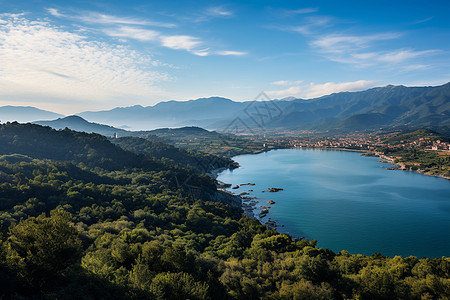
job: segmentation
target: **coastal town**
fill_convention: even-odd
[[[450,179],[450,138],[428,129],[421,129],[405,133],[400,130],[390,131],[354,132],[346,134],[339,134],[333,135],[329,134],[305,133],[296,136],[291,133],[274,137],[251,137],[252,140],[262,142],[266,150],[277,149],[289,149],[293,148],[304,149],[320,149],[354,151],[362,152],[362,155],[371,156],[376,156],[385,161],[397,165],[397,169],[415,171],[427,175],[437,176]]]

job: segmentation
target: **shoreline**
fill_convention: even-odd
[[[253,197],[249,198],[242,195],[236,194],[226,189],[231,187],[232,185],[216,179],[221,172],[227,170],[231,170],[236,168],[230,168],[223,167],[221,168],[217,168],[205,174],[215,180],[216,184],[217,191],[224,194],[231,198],[230,201],[230,206],[234,199],[240,202],[240,206],[242,210],[242,214],[248,217],[256,220],[262,225],[266,226],[270,230],[275,230],[281,234],[287,232],[281,232],[278,228],[283,228],[286,226],[283,224],[278,224],[277,221],[273,220],[270,217],[265,221],[262,220],[271,212],[269,210],[270,206],[266,205],[262,205],[255,199],[261,200],[261,198]],[[256,212],[258,209],[265,210],[264,216],[261,216]],[[303,237],[292,237],[292,238],[300,240],[305,238]],[[246,184],[240,184],[239,187],[246,185],[253,185],[246,182]],[[263,153],[268,151],[262,151],[264,152],[254,153],[255,154]],[[272,204],[268,200],[268,204]],[[261,205],[259,208],[256,206]],[[275,148],[270,150],[276,150]]]
[[[216,181],[217,190],[227,194],[235,199],[240,201],[243,214],[249,217],[257,220],[263,225],[267,226],[268,228],[277,230],[278,227],[284,227],[284,225],[277,224],[270,217],[266,223],[261,219],[257,217],[256,209],[257,211],[256,202],[245,203],[249,200],[241,196],[237,195],[225,189],[231,187],[231,184],[225,183],[221,181],[217,180],[218,175],[225,170],[231,170],[241,167],[238,165],[233,168],[227,167],[217,168],[205,174]],[[302,147],[300,148],[289,148],[271,149],[267,151],[263,151],[256,153],[248,153],[251,154],[258,154],[274,150],[292,149],[309,150],[313,149],[331,151],[339,151],[356,152],[361,153],[361,156],[378,157],[380,162],[389,163],[397,168],[386,168],[386,170],[399,170],[403,171],[416,172],[422,175],[437,177],[450,180],[450,177],[438,174],[430,174],[419,169],[417,170],[408,170],[403,163],[395,163],[395,158],[369,150],[340,148],[314,147]],[[266,213],[269,214],[270,210]],[[239,156],[237,155],[233,157]]]
[[[311,150],[309,149],[325,150],[329,151],[330,150],[342,151],[353,152],[357,152],[361,153],[361,156],[376,157],[380,158],[380,161],[391,164],[398,167],[396,168],[387,168],[387,170],[398,170],[412,172],[416,172],[422,175],[436,177],[445,179],[450,180],[450,177],[440,174],[431,174],[421,169],[413,170],[406,169],[404,163],[395,163],[395,158],[382,154],[376,152],[371,150],[355,149],[340,148],[318,147],[303,147],[299,148],[295,147],[286,149],[294,149]],[[287,148],[282,148],[285,149]]]
[[[391,164],[395,166],[397,166],[397,168],[389,168],[386,170],[398,170],[418,173],[422,175],[436,177],[445,179],[450,180],[450,177],[446,176],[442,174],[431,174],[421,169],[413,170],[408,169],[406,168],[404,163],[399,162],[395,163],[395,158],[383,154],[379,154],[375,152],[371,151],[366,151],[368,155],[362,155],[365,156],[369,156],[376,157],[380,158],[380,161],[383,162]]]

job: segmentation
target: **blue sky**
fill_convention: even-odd
[[[294,97],[312,98],[339,91],[355,91],[388,84],[419,85],[438,85],[450,81],[450,3],[446,1],[180,1],[12,1],[0,0],[0,105],[30,105],[67,114],[88,110],[108,109],[116,106],[151,105],[164,100],[188,100],[200,97],[221,96],[239,101],[251,100],[263,90],[272,98]]]

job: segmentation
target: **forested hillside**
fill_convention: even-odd
[[[187,153],[162,145],[145,143],[139,140],[121,140],[123,147],[140,153],[123,150],[102,136],[65,130],[59,131],[31,124],[23,125],[15,123],[0,126],[0,299],[9,299],[290,299],[447,299],[450,295],[450,258],[383,257],[377,253],[371,256],[353,255],[345,251],[338,253],[315,247],[315,241],[293,240],[290,236],[268,229],[257,221],[244,216],[240,208],[226,204],[216,191],[213,180],[195,170],[184,168],[182,155]],[[157,148],[168,149],[168,158]]]
[[[124,138],[111,139],[111,142],[126,150],[163,160],[169,163],[175,163],[179,165],[193,169],[198,172],[203,173],[209,172],[215,169],[226,167],[227,168],[234,168],[238,166],[232,159],[205,153],[193,150],[186,150],[164,143],[147,139],[134,137],[122,137]]]

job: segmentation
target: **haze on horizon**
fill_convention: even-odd
[[[120,1],[43,1],[21,0],[12,2],[0,0],[0,105],[28,105],[64,114],[71,114],[83,111],[110,109],[117,106],[152,105],[164,100],[186,100],[212,96],[226,97],[236,101],[251,100],[263,90],[272,98],[294,97],[312,98],[340,91],[355,91],[388,84],[419,85],[439,85],[450,81],[450,21],[450,5],[445,1],[405,1],[368,3],[359,1],[334,2],[330,0],[299,3],[295,1],[228,1],[224,2],[192,1],[151,2],[134,0],[124,3]]]

